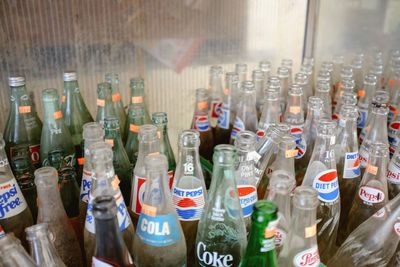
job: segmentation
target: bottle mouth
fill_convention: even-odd
[[[213,158],[213,162],[216,163],[223,165],[227,165],[234,164],[236,159],[236,150],[235,146],[222,144],[220,145],[215,146],[214,151]]]
[[[279,193],[283,194],[287,194],[293,190],[296,186],[296,182],[295,177],[292,176],[287,173],[279,172],[273,172],[270,181],[270,186],[273,191]]]
[[[319,204],[318,195],[318,191],[309,186],[298,186],[294,191],[293,201],[293,205],[299,208],[310,210],[317,208]]]
[[[198,131],[196,130],[190,129],[192,130],[185,130],[181,133],[179,138],[180,142],[179,143],[180,147],[189,148],[199,147],[200,143],[200,135]]]
[[[76,81],[77,79],[77,73],[74,71],[65,71],[63,74],[63,79],[65,82],[72,81]]]
[[[260,70],[254,70],[252,73],[252,77],[253,81],[260,80],[264,80],[264,73]]]
[[[278,77],[282,79],[283,78],[288,78],[289,76],[289,69],[286,67],[279,67],[277,71]]]
[[[43,102],[54,102],[59,100],[59,95],[57,89],[53,88],[47,88],[42,91],[42,96]]]
[[[251,94],[255,92],[255,86],[253,82],[251,81],[245,81],[243,82],[242,83],[241,92],[245,94]]]
[[[235,146],[238,148],[245,148],[249,149],[254,148],[256,141],[256,134],[250,131],[244,130],[246,131],[240,131],[237,135],[236,139],[235,140]]]
[[[104,131],[100,124],[97,122],[89,122],[83,125],[83,139],[86,140],[95,140],[104,139]]]
[[[302,96],[303,94],[303,90],[301,86],[297,84],[292,84],[290,88],[289,89],[288,94],[291,96]]]
[[[113,84],[117,83],[118,85],[119,81],[119,77],[117,73],[109,73],[105,74],[105,80],[110,83]]]
[[[55,186],[58,182],[58,173],[56,169],[52,167],[41,167],[34,172],[35,179],[34,180],[36,187],[51,187]]]
[[[259,65],[260,69],[264,72],[270,72],[271,70],[271,62],[266,60],[264,60],[260,62]]]
[[[257,217],[262,217],[266,215],[272,215],[277,213],[278,212],[278,208],[277,206],[274,202],[267,200],[260,200],[256,202],[254,206],[254,214],[255,212]],[[259,220],[256,221],[259,221],[260,220],[257,218],[255,218]]]
[[[153,124],[158,125],[163,125],[168,123],[167,113],[165,112],[154,112],[152,115],[152,120]]]
[[[139,131],[138,138],[140,142],[149,142],[154,141],[158,139],[157,131],[157,127],[153,125],[149,124],[145,124],[145,125],[140,126]]]
[[[28,241],[34,240],[40,238],[49,234],[48,224],[46,223],[42,223],[34,225],[33,225],[26,228],[25,227],[26,237]]]
[[[25,77],[21,76],[13,76],[15,77],[10,77],[8,78],[8,82],[10,87],[15,87],[24,86],[26,82],[25,81]]]
[[[238,73],[234,72],[227,72],[225,75],[225,79],[227,82],[232,84],[240,82],[239,81],[239,77]]]
[[[113,153],[111,146],[103,141],[99,141],[101,142],[96,142],[89,145],[90,156],[91,158],[92,164],[100,163],[105,162],[112,161]]]

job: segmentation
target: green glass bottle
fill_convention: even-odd
[[[170,180],[169,179],[169,184],[170,188],[172,187],[174,172],[176,168],[176,163],[173,151],[170,142],[168,134],[167,124],[168,124],[167,114],[164,112],[156,112],[152,114],[152,120],[153,124],[157,127],[158,131],[158,135],[160,139],[160,152],[166,156],[168,160],[168,173]]]
[[[139,147],[139,142],[138,138],[139,128],[145,124],[149,124],[145,120],[145,116],[144,109],[140,106],[135,105],[129,109],[128,114],[128,118],[127,123],[129,126],[127,134],[127,138],[125,146],[125,150],[129,158],[129,159],[133,166],[135,165],[137,160]]]
[[[65,125],[62,119],[63,115],[62,111],[60,110],[59,95],[56,89],[45,89],[42,93],[42,98],[44,113],[44,120],[41,138],[41,142],[40,157],[42,161],[42,165],[46,166],[50,165],[48,158],[51,151],[63,150],[63,158],[67,166],[75,168],[76,164],[75,150],[69,130]]]
[[[131,188],[132,182],[132,166],[127,155],[122,142],[120,131],[119,123],[118,119],[114,117],[115,118],[106,118],[104,122],[105,136],[105,142],[112,146],[113,152],[113,164],[115,172],[119,180],[119,186],[121,190],[125,203],[130,203]]]
[[[240,267],[251,267],[255,266],[260,267],[277,267],[277,256],[275,248],[275,238],[276,226],[278,222],[277,207],[273,202],[265,200],[261,200],[256,202],[252,216],[252,222],[248,245],[244,256],[241,261]]]
[[[9,84],[11,92],[10,99],[10,112],[6,124],[4,132],[4,139],[6,143],[6,151],[8,158],[12,161],[15,150],[15,146],[23,144],[28,145],[29,147],[30,156],[35,168],[39,168],[41,166],[40,157],[40,143],[42,124],[33,106],[33,103],[25,87],[25,77],[9,77]]]
[[[83,125],[88,122],[93,122],[93,119],[87,108],[81,95],[80,90],[77,79],[77,75],[75,71],[67,71],[63,73],[64,85],[64,94],[62,98],[62,107],[63,119],[64,123],[68,128],[71,135],[72,141],[75,148],[78,168],[77,176],[79,185],[81,180],[83,168],[84,161],[83,159],[84,157],[82,149],[82,139]]]
[[[102,82],[104,83],[99,83],[97,86],[97,110],[96,121],[100,123],[103,127],[104,129],[104,122],[105,118],[117,118],[117,116],[114,107],[112,103],[111,86],[111,84],[107,82]]]
[[[119,123],[122,127],[120,129],[121,132],[122,140],[126,140],[126,133],[127,133],[125,128],[127,117],[122,99],[119,88],[119,78],[118,74],[114,73],[106,73],[105,78],[106,82],[110,83],[111,87],[111,96],[112,104],[116,113]]]

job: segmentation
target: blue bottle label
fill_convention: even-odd
[[[0,183],[0,220],[9,218],[17,215],[22,212],[27,208],[27,204],[17,183],[14,178],[4,183]],[[7,162],[8,165],[8,160],[2,160],[1,163]]]
[[[233,127],[231,134],[231,138],[234,139],[235,139],[237,134],[241,131],[243,131],[245,130],[245,126],[242,120],[238,117],[236,117],[234,122]]]
[[[255,186],[251,185],[238,185],[238,191],[240,203],[242,209],[243,217],[246,218],[250,216],[253,212],[253,208],[258,199],[257,196],[257,190]]]
[[[219,114],[218,121],[218,127],[224,129],[229,129],[230,115],[230,109],[228,105],[223,104]]]
[[[83,202],[88,203],[89,201],[89,195],[92,181],[91,176],[92,176],[91,172],[89,172],[85,170],[83,170],[82,180],[81,187],[80,198]]]
[[[361,128],[361,130],[365,126],[368,114],[368,109],[359,109],[359,114],[357,122],[357,128]]]
[[[359,177],[361,173],[360,168],[360,163],[359,156],[358,152],[352,152],[348,153],[345,153],[345,158],[343,174],[343,178],[348,179]]]

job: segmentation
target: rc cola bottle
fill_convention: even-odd
[[[260,70],[253,70],[252,75],[252,81],[253,81],[256,93],[256,107],[257,111],[258,117],[259,119],[262,111],[263,100],[264,90],[264,73]]]
[[[290,84],[289,83],[289,69],[285,67],[279,67],[277,70],[277,75],[280,81],[280,101],[281,113],[283,114],[286,108],[286,101],[289,88]]]
[[[111,87],[111,98],[114,109],[119,122],[122,140],[126,140],[126,131],[125,124],[126,126],[127,117],[122,99],[119,88],[119,83],[120,83],[118,74],[114,73],[106,73],[105,78],[106,82],[110,83]]]
[[[278,266],[291,266],[295,267],[310,266],[316,267],[320,265],[320,260],[316,234],[317,232],[317,227],[316,210],[319,204],[318,198],[319,194],[316,190],[308,186],[299,186],[294,191],[294,195],[292,200],[293,210],[289,233],[288,234],[287,239],[281,252],[278,259]]]
[[[235,72],[238,73],[239,77],[239,87],[240,89],[243,83],[243,82],[248,80],[247,73],[248,75],[248,68],[247,64],[243,63],[239,63],[235,64]]]
[[[10,112],[6,124],[4,132],[4,140],[6,144],[6,152],[9,159],[13,161],[15,146],[23,144],[29,146],[30,157],[35,168],[41,167],[40,154],[40,143],[42,127],[42,124],[36,113],[33,109],[34,102],[31,100],[25,87],[25,77],[9,77],[10,95]]]
[[[25,250],[21,243],[19,239],[15,237],[13,233],[9,233],[0,238],[0,265],[4,267],[37,267],[34,261]]]
[[[386,175],[387,175],[388,153],[388,148],[387,144],[378,141],[371,144],[369,157],[365,172],[361,182],[358,187],[356,196],[354,198],[350,212],[351,216],[348,221],[347,232],[349,234],[388,202],[388,191]]]
[[[317,129],[317,137],[314,148],[302,185],[312,187],[318,191],[318,198],[321,202],[317,210],[318,226],[318,245],[322,261],[326,261],[334,254],[340,215],[340,198],[338,178],[335,157],[334,148],[336,143],[335,138],[336,122],[326,119],[322,119],[318,122]]]
[[[317,83],[316,91],[315,96],[319,98],[323,101],[323,113],[324,113],[323,117],[327,118],[331,118],[332,116],[332,107],[331,103],[332,103],[330,94],[331,88],[329,82],[325,80],[318,80]],[[337,101],[340,102],[340,100]]]
[[[139,219],[133,245],[135,265],[144,267],[159,266],[171,267],[180,266],[186,266],[186,244],[181,225],[174,207],[168,183],[168,173],[167,175],[168,164],[166,156],[161,154],[146,155],[145,162],[145,166],[147,178],[144,192],[144,196],[141,213]]]
[[[43,167],[35,171],[35,182],[38,193],[38,205],[39,209],[37,223],[47,223],[53,238],[52,242],[63,262],[68,266],[83,266],[82,257],[78,241],[73,228],[69,222],[68,218],[63,206],[58,188],[58,183],[57,170],[52,167]]]
[[[199,223],[196,241],[196,257],[198,266],[239,266],[241,259],[244,255],[247,243],[246,234],[246,230],[241,208],[235,180],[235,173],[234,166],[236,159],[236,149],[230,145],[219,145],[215,147],[213,159],[214,165],[212,182],[204,211],[202,215]]]
[[[367,122],[368,117],[368,113],[369,107],[376,90],[377,78],[375,75],[369,74],[364,77],[363,88],[358,91],[359,101],[358,100],[359,115],[360,113],[357,123],[358,133],[362,132],[361,131],[365,126]]]
[[[29,227],[25,229],[30,246],[30,253],[33,258],[35,262],[38,266],[55,267],[65,267],[65,265],[58,254],[50,238],[53,234],[49,232],[48,225],[45,223],[41,223]]]
[[[264,103],[263,103],[261,116],[258,124],[257,137],[258,141],[263,137],[271,124],[275,124],[280,122],[280,103],[279,99],[280,93],[280,84],[277,78],[272,77],[269,82],[268,87],[264,92]]]
[[[97,102],[96,100],[97,108],[96,121],[99,122],[104,128],[104,119],[107,118],[113,117],[117,117],[117,113],[114,107],[112,100],[111,84],[107,82],[102,82],[104,83],[99,83],[97,86]]]
[[[390,161],[389,165],[388,166],[387,176],[388,186],[389,198],[392,199],[396,196],[397,196],[400,191],[400,147],[398,146],[393,156]],[[397,136],[400,134],[398,131]]]
[[[209,91],[211,108],[210,111],[210,119],[208,123],[208,127],[212,127],[213,129],[216,127],[222,103],[222,95],[223,87],[222,80],[223,70],[221,66],[214,65],[210,67],[209,76]],[[197,105],[203,101],[206,101],[207,105],[205,109],[204,103],[202,108],[198,107],[196,108],[202,110],[207,109],[208,114],[208,96],[207,89],[201,93],[202,97],[201,101],[198,94],[201,94],[196,90],[196,99]],[[206,95],[207,99],[202,99]],[[201,125],[203,125],[205,129],[205,122]],[[206,116],[205,114],[202,116]],[[211,160],[211,154],[210,157]],[[198,130],[200,129],[195,129]]]
[[[278,220],[278,207],[273,202],[265,200],[259,200],[254,206],[254,210],[252,218],[251,230],[249,236],[249,240],[245,254],[241,261],[240,266],[243,267],[264,266],[273,267],[277,267],[277,256],[275,246],[275,242],[276,224]]]
[[[126,245],[125,244],[119,228],[118,219],[118,208],[114,197],[110,195],[97,196],[93,201],[93,214],[95,219],[96,243],[92,260],[92,266],[95,267],[117,266],[122,267],[133,267],[133,261]]]
[[[200,134],[200,146],[199,151],[201,156],[211,162],[212,160],[212,154],[214,142],[213,138],[213,134],[210,123],[208,100],[208,94],[206,89],[201,88],[196,90],[196,105],[192,122],[191,128],[197,130]],[[217,103],[217,102],[213,100],[213,105]],[[212,114],[216,111],[212,110]]]
[[[195,242],[198,225],[199,220],[203,211],[207,194],[206,188],[200,162],[199,152],[200,136],[198,132],[194,130],[184,130],[179,137],[179,154],[177,167],[175,172],[175,176],[172,188],[172,200],[179,218],[185,236],[187,251],[187,266],[195,266]]]

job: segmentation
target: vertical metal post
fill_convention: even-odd
[[[317,29],[318,25],[319,13],[320,0],[308,0],[307,7],[306,19],[305,30],[305,34],[303,50],[303,58],[308,57],[314,57],[316,39],[317,37]]]

